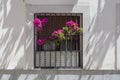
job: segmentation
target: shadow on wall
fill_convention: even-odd
[[[99,78],[99,80],[104,80],[104,77],[106,76],[100,75],[66,75],[52,74],[48,74],[44,73],[46,74],[3,74],[0,76],[0,80],[67,80],[65,79],[70,80],[74,80],[72,79],[77,80],[97,80],[95,79]],[[109,77],[111,78],[110,75]],[[110,79],[113,80],[115,79]]]
[[[17,67],[17,68],[21,68],[25,66],[24,64],[25,62],[23,55],[24,57],[25,53],[24,55],[25,51],[25,29],[24,25],[25,21],[25,10],[24,5],[22,0],[1,0],[0,3],[0,69],[13,69]]]
[[[120,57],[119,59],[120,55],[119,56],[120,48],[119,50],[120,46],[120,35],[119,37],[120,33],[120,0],[119,2],[116,6],[116,19],[117,17],[116,22],[117,20],[116,25],[116,48],[117,56],[116,54],[117,59],[117,63],[119,69],[120,67]]]
[[[109,69],[116,69],[117,65],[116,63],[117,63],[114,56],[115,56],[115,28],[116,27],[115,22],[116,24],[115,19],[115,12],[116,0],[98,0],[97,12],[93,19],[92,20],[90,27],[88,31],[89,36],[88,43],[86,50],[87,51],[85,55],[90,57],[88,59],[88,60],[85,66],[86,69],[100,69],[104,67],[104,68]],[[104,8],[103,6],[103,2],[105,2],[104,4]],[[107,60],[105,60],[106,58],[107,56]],[[104,62],[106,62],[105,64],[104,66]]]
[[[55,80],[55,74],[49,74],[49,75],[45,73],[46,74],[38,74],[40,75],[36,74],[3,74],[1,75],[0,73],[0,80]],[[57,79],[56,78],[56,80],[57,80]]]
[[[120,75],[118,74],[102,74],[98,75],[96,74],[92,75],[94,74],[87,75],[89,74],[81,75],[70,74],[66,74],[62,75],[64,74],[52,73],[48,74],[48,72],[41,72],[40,74],[32,73],[33,74],[29,73],[31,74],[27,73],[29,74],[23,73],[25,74],[18,74],[17,72],[13,74],[12,73],[8,74],[0,74],[0,80],[120,80]]]
[[[66,75],[52,74],[3,74],[0,76],[0,80],[95,80],[99,78],[99,80],[104,80],[108,79],[113,80],[115,80],[113,79],[119,80],[119,76],[120,75],[116,76],[115,75],[115,78],[111,79],[111,75],[108,76],[107,74],[107,77],[104,75]],[[116,77],[118,77],[118,79],[117,78]],[[105,78],[107,79],[103,79]]]

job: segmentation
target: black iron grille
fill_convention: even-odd
[[[44,38],[50,36],[53,31],[58,29],[64,27],[66,22],[72,20],[78,23],[79,27],[82,27],[83,25],[83,14],[81,13],[35,13],[34,16],[34,18],[44,18],[44,17],[48,18],[49,22],[44,28],[42,32],[38,34],[37,30],[34,27],[34,67],[37,68],[82,68],[83,66],[83,35],[82,33],[78,35],[70,35],[66,34],[65,36],[69,38],[69,40],[66,39],[63,43],[62,41],[59,46],[57,46],[51,42],[49,46],[43,45],[41,46],[37,45],[37,39],[40,38]]]

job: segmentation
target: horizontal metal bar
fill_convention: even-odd
[[[83,13],[36,13],[33,15],[42,16],[40,15],[45,16],[82,16]]]

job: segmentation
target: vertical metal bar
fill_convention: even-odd
[[[77,35],[75,35],[76,39],[75,37],[75,42],[76,46],[75,44],[76,48],[75,47],[76,51],[76,67],[78,67],[78,63],[79,63],[78,59],[79,59],[78,55],[78,51],[76,50],[78,50],[77,46],[78,48],[77,43]],[[78,23],[77,17],[77,13],[76,16],[76,22]]]
[[[50,68],[51,66],[51,48],[50,50]]]
[[[55,51],[55,68],[56,66],[56,61],[57,63],[56,58],[56,49]],[[53,15],[56,16],[56,13]],[[55,47],[56,48],[56,44]],[[55,18],[55,20],[56,20],[56,19]],[[55,27],[55,24],[54,25]]]
[[[60,55],[59,60],[60,58],[59,67],[61,67],[61,42],[60,44]],[[62,20],[61,18],[60,20],[60,24],[59,24],[61,28]],[[60,16],[61,16],[61,15],[60,14]]]
[[[34,68],[36,68],[36,50],[37,52],[36,47],[37,49],[36,42],[36,30],[34,25],[34,55],[33,53],[34,57]],[[34,15],[34,19],[37,17],[36,12]]]
[[[67,67],[67,56],[68,44],[67,40],[68,42],[68,40],[66,38],[65,48],[66,46],[65,55],[65,67]],[[68,38],[68,35],[65,36]]]
[[[67,49],[68,51],[67,47],[68,48],[67,44],[68,46],[67,42],[68,38],[68,34],[65,35],[67,39],[66,38],[65,45],[65,58],[64,63],[64,67],[67,67]],[[65,15],[66,17],[66,23],[67,21],[67,15]]]
[[[78,46],[77,39],[77,35],[75,35],[76,37],[76,51],[77,59],[76,57],[77,61],[76,59],[77,65],[78,68],[79,60],[78,61],[79,58],[78,53],[79,55],[78,51],[78,47],[77,44]]]
[[[60,58],[59,67],[61,67],[61,42],[60,44],[60,55],[59,60]]]
[[[46,67],[46,50],[44,50],[44,67]]]
[[[50,49],[50,68],[51,66],[51,57],[52,59],[51,52],[51,46]],[[52,17],[50,13],[50,21],[52,20]],[[48,23],[50,23],[50,26],[52,26],[51,22]]]
[[[70,63],[71,61],[70,67],[72,67],[72,36],[74,35],[70,34],[70,44],[69,42],[70,48]],[[71,21],[72,19],[72,12],[71,14]]]
[[[43,50],[44,52],[44,66],[42,67],[46,67],[46,61],[47,63],[46,56],[46,44],[45,46],[45,50]],[[44,19],[45,14],[41,13],[40,15],[42,20],[43,17]],[[44,34],[45,37],[47,34]],[[42,49],[42,46],[41,47]]]
[[[81,39],[80,44],[81,45],[80,48],[81,48],[80,53],[80,67],[83,68],[83,33],[81,33],[80,36],[80,41]],[[81,23],[81,27],[83,27],[83,14],[81,14],[80,23]]]
[[[39,67],[41,67],[41,52],[39,50]]]
[[[41,65],[41,52],[42,46],[39,46],[38,50],[39,48],[39,67],[43,67]],[[41,14],[38,14],[38,17],[41,18],[42,17]],[[38,37],[38,33],[37,31],[37,35]]]
[[[77,35],[78,37],[77,41],[78,39],[78,45],[79,43],[78,47],[79,59],[79,65],[78,65],[80,68],[81,64],[81,57],[80,59],[81,55],[81,34]],[[82,27],[81,26],[82,22],[81,24],[81,18],[80,17],[82,16],[78,17],[77,15],[78,19],[77,17],[78,22],[78,26]]]
[[[72,66],[72,60],[73,62],[72,58],[72,53],[73,47],[72,43],[73,45],[73,40],[72,39],[73,35],[70,35],[71,39],[71,46],[70,44],[71,48],[71,68]]]

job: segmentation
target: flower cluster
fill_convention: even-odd
[[[82,28],[80,28],[78,27],[78,23],[75,22],[71,20],[71,21],[66,22],[66,27],[63,27],[64,32],[66,32],[66,34],[74,34],[72,35],[76,34],[80,34],[78,33],[82,32]]]
[[[57,29],[59,30],[54,30],[53,34],[52,32],[52,37],[57,38],[58,41],[63,41],[65,39],[64,32],[62,29]]]
[[[38,45],[42,45],[46,43],[50,40],[52,40],[52,38],[50,37],[46,37],[48,38],[38,39],[37,43]]]
[[[78,25],[78,24],[71,20],[67,22],[66,21],[66,26],[69,27],[79,26]]]
[[[65,41],[65,37],[64,32],[62,29],[57,29],[59,30],[54,30],[51,37],[52,37],[52,41],[53,41],[57,44],[55,45],[59,45],[59,43],[63,41],[64,39]]]
[[[43,26],[48,23],[48,19],[46,18],[41,19],[37,18],[35,18],[33,24],[34,22],[34,24],[38,31],[39,31],[43,30]]]
[[[65,40],[66,39],[67,39],[65,36],[65,34],[71,34],[69,35],[73,34],[71,35],[80,34],[78,33],[82,32],[82,28],[79,28],[77,23],[71,20],[67,22],[66,21],[66,26],[61,29],[55,30],[53,32],[50,37],[48,37],[44,39],[38,39],[38,43],[37,41],[38,45],[42,45],[50,41],[52,41],[56,43],[56,45],[59,45],[59,43]],[[39,18],[35,18],[34,23],[35,27],[40,31],[43,30],[43,26],[48,23],[48,19],[46,18],[44,18],[40,20]]]

